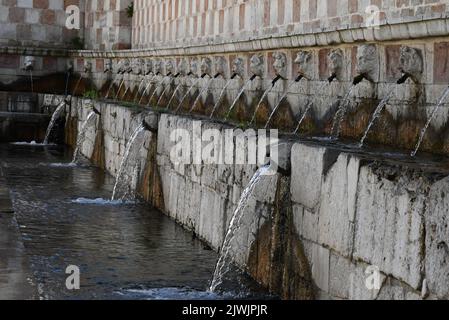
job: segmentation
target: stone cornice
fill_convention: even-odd
[[[434,37],[449,36],[449,20],[445,17],[436,19],[417,21],[412,21],[407,23],[385,24],[375,28],[367,28],[363,27],[351,28],[344,28],[333,30],[324,31],[320,33],[293,33],[267,37],[261,37],[252,39],[235,41],[224,40],[222,43],[212,42],[200,45],[185,46],[179,47],[163,47],[151,49],[136,49],[116,51],[106,51],[76,50],[69,51],[70,56],[84,58],[109,58],[132,57],[171,56],[204,55],[225,53],[246,52],[281,49],[323,46],[346,44],[362,42],[376,42],[405,40]]]
[[[41,56],[45,56],[64,57],[68,57],[70,51],[66,49],[52,48],[25,47],[18,47],[4,46],[0,46],[0,54],[11,54],[20,55]]]

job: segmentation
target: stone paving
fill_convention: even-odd
[[[30,272],[27,259],[15,216],[11,201],[9,195],[9,191],[2,176],[1,167],[0,170],[0,300],[16,300],[31,299],[35,297],[35,291],[30,281]]]

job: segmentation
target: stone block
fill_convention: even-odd
[[[425,251],[426,255],[425,260],[426,279],[430,293],[435,294],[438,298],[449,299],[449,229],[448,225],[449,217],[449,189],[448,184],[449,178],[445,178],[433,184],[430,190],[428,202],[425,214],[426,233],[425,246]]]
[[[344,256],[350,256],[352,251],[354,227],[355,203],[357,189],[358,175],[358,160],[350,161],[351,156],[345,154],[341,154],[329,170],[322,182],[319,215],[319,237],[318,242],[332,248]],[[351,176],[351,180],[347,179]]]
[[[354,257],[365,261],[380,268],[383,273],[392,275],[416,289],[421,285],[424,258],[422,249],[424,245],[424,224],[423,217],[425,205],[425,196],[418,190],[412,192],[414,181],[410,178],[405,177],[399,181],[392,181],[386,178],[394,174],[388,173],[387,169],[380,169],[376,173],[369,167],[362,167],[360,171],[357,201],[357,207],[354,244]],[[382,170],[387,171],[382,174]]]
[[[320,200],[322,177],[323,179],[324,161],[324,156],[326,149],[321,147],[312,147],[301,144],[294,144],[291,153],[291,163],[292,169],[291,174],[292,178],[291,185],[291,192],[293,201],[306,207],[313,210],[318,206]]]

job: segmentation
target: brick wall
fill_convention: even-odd
[[[372,21],[378,21],[382,25],[445,17],[449,13],[448,0],[267,0],[136,0],[133,22],[133,48],[164,47],[203,44],[210,42],[223,42],[231,40],[247,40],[251,38],[279,35],[317,33],[365,26]],[[380,10],[375,14],[366,14],[367,9],[374,5]]]
[[[133,0],[86,0],[85,35],[85,40],[86,48],[100,50],[123,49],[129,49],[131,46],[131,18],[128,17],[126,13],[126,9]]]
[[[70,30],[65,27],[67,16],[64,9],[69,5],[82,5],[82,0],[0,0],[0,45],[5,46],[48,47],[66,47],[71,43],[72,39],[80,35],[83,30]]]

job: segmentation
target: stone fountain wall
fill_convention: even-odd
[[[127,1],[89,1],[84,9],[84,24],[85,48],[95,50],[65,51],[4,47],[0,56],[0,88],[11,91],[26,91],[30,89],[28,72],[21,70],[29,55],[35,57],[36,91],[64,90],[64,71],[72,65],[75,72],[69,85],[69,92],[74,92],[78,76],[83,78],[76,91],[77,96],[93,90],[92,81],[102,97],[112,88],[110,97],[135,102],[150,80],[156,83],[156,90],[148,92],[141,100],[142,104],[166,107],[177,86],[179,87],[170,107],[174,109],[192,84],[197,83],[188,94],[180,111],[188,113],[199,92],[204,92],[192,112],[209,115],[214,105],[219,104],[215,117],[223,120],[227,110],[246,81],[256,75],[237,102],[231,120],[243,126],[251,120],[263,92],[271,87],[273,79],[281,77],[261,104],[255,118],[257,126],[263,126],[284,93],[289,92],[281,103],[269,126],[290,133],[308,110],[298,133],[309,136],[329,136],[336,111],[350,89],[354,77],[363,72],[366,78],[348,96],[350,102],[342,122],[341,137],[359,141],[378,102],[393,90],[392,98],[367,138],[368,143],[410,150],[414,148],[420,133],[449,80],[448,56],[449,48],[447,19],[448,1],[327,1],[323,0],[233,1],[135,1],[132,23],[126,16]],[[422,150],[445,154],[449,153],[446,103],[432,123],[422,144]],[[395,84],[404,71],[412,76],[404,85]],[[300,73],[308,79],[291,84]],[[326,80],[333,74],[336,80],[327,86]],[[225,95],[219,99],[221,90],[229,82]],[[129,48],[133,50],[109,50]]]
[[[367,44],[346,43],[315,47],[313,42],[305,45],[288,43],[289,48],[272,50],[261,50],[256,41],[236,53],[225,46],[219,48],[225,52],[216,52],[212,54],[182,55],[176,50],[121,52],[111,53],[109,58],[100,57],[94,58],[93,53],[85,52],[76,58],[76,70],[81,73],[86,63],[94,66],[87,76],[92,79],[103,97],[110,87],[110,97],[151,106],[166,107],[178,86],[175,96],[171,101],[170,109],[176,110],[183,96],[188,92],[179,112],[187,113],[192,109],[193,101],[198,100],[193,113],[209,116],[217,103],[218,105],[214,118],[222,119],[242,87],[253,75],[258,76],[249,83],[235,106],[231,119],[235,123],[246,125],[251,120],[263,92],[270,89],[274,78],[281,76],[258,108],[254,123],[259,127],[264,127],[270,114],[288,89],[287,95],[281,102],[269,125],[286,133],[294,131],[299,120],[305,114],[305,118],[298,132],[306,136],[329,136],[339,104],[344,104],[347,95],[348,107],[342,122],[341,137],[356,140],[360,140],[378,103],[392,91],[392,96],[386,108],[368,135],[368,143],[385,145],[406,150],[414,148],[420,132],[449,82],[449,70],[446,66],[449,55],[449,42],[443,38],[430,38],[419,40],[382,42]],[[430,152],[447,154],[449,149],[447,134],[447,101],[445,101],[424,139],[422,149]],[[354,78],[362,72],[366,75],[366,79],[353,88],[348,96]],[[395,84],[404,72],[409,72],[411,76],[404,84]],[[399,29],[390,34],[388,39],[401,38]],[[300,74],[306,77],[296,83],[292,82]],[[336,78],[331,84],[327,80],[333,73]],[[220,93],[227,83],[227,89],[221,97]],[[435,29],[443,26],[433,21]],[[150,88],[140,99],[145,88]],[[309,104],[311,108],[305,113]],[[425,28],[432,28],[430,24]]]
[[[291,148],[291,172],[265,177],[258,182],[244,203],[240,229],[230,248],[232,258],[238,265],[271,290],[285,298],[304,299],[445,299],[449,298],[447,210],[449,200],[447,196],[448,175],[444,171],[426,170],[405,163],[371,160],[355,154],[349,154],[317,145],[294,143]],[[111,104],[94,102],[94,107],[101,111],[101,118],[88,134],[81,152],[90,159],[94,153],[98,134],[103,134],[104,168],[116,176],[129,136],[144,118],[152,129],[147,136],[141,160],[143,169],[137,190],[151,203],[208,243],[216,250],[220,249],[233,213],[240,201],[244,190],[257,168],[250,165],[174,165],[169,158],[174,143],[170,138],[172,130],[184,129],[194,135],[194,120],[189,117],[157,113]],[[93,106],[91,101],[73,99],[70,116],[77,121],[79,128]],[[222,130],[228,127],[209,121],[203,121],[203,127]],[[370,287],[370,275],[378,271],[379,287]]]

